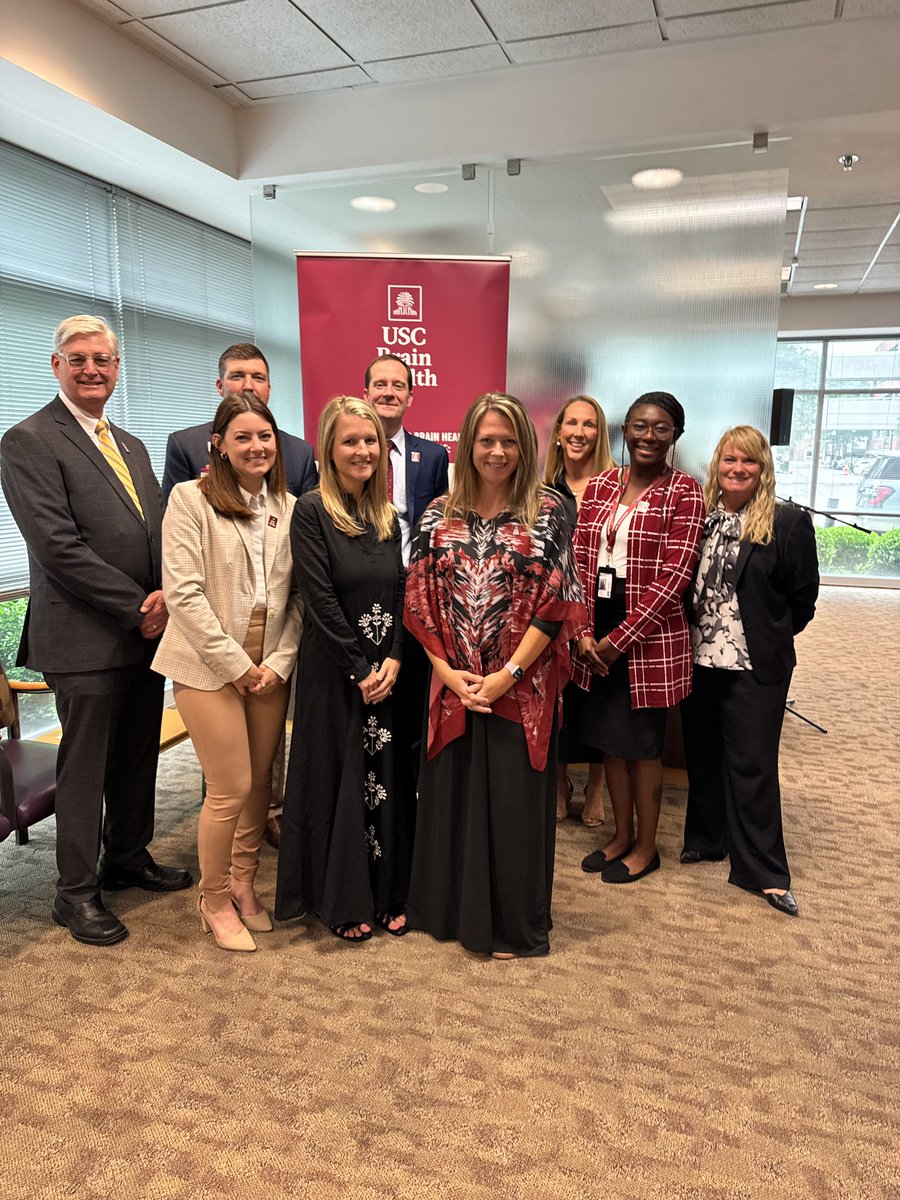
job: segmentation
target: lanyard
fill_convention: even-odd
[[[611,511],[606,534],[606,560],[607,566],[611,565],[617,531],[630,516],[645,494],[655,484],[656,480],[647,485],[631,503],[617,520],[614,520],[617,508],[621,506],[621,498],[626,490],[630,476],[630,468],[625,474],[619,502]]]

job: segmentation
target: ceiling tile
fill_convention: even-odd
[[[726,10],[745,9],[756,7],[764,7],[771,4],[783,4],[786,0],[658,0],[657,6],[661,16],[667,19],[691,15],[703,14],[708,15]],[[791,4],[791,0],[786,1]]]
[[[79,6],[101,17],[110,22],[117,23],[129,19],[131,13],[126,9],[124,1],[120,4],[113,3],[109,0],[76,0]]]
[[[847,248],[835,247],[827,249],[810,249],[801,243],[800,264],[805,268],[852,266],[865,268],[871,261],[874,251],[865,247],[855,248]]]
[[[807,231],[864,229],[877,231],[879,241],[889,229],[897,214],[897,206],[848,206],[839,208],[809,209],[805,225],[804,239]]]
[[[216,89],[216,94],[234,107],[248,107],[252,105],[251,99],[244,94],[243,91],[234,86],[229,84]]]
[[[666,27],[669,38],[674,41],[726,36],[800,26],[828,21],[834,17],[834,0],[801,0],[795,3],[769,4],[727,12],[709,12],[704,15],[666,19]],[[709,0],[710,4],[717,5],[718,0]]]
[[[393,58],[405,52],[424,53],[486,44],[493,40],[476,7],[467,0],[442,0],[438,3],[423,3],[419,0],[339,0],[298,0],[304,12],[324,30],[352,56],[360,61]]]
[[[550,4],[543,0],[479,0],[479,7],[495,34],[502,40],[518,40],[531,39],[557,34],[588,31],[606,27],[656,20],[652,0],[569,0],[565,3]]]
[[[839,244],[845,248],[856,247],[870,250],[873,254],[880,241],[880,236],[873,230],[865,227],[857,229],[846,229],[838,231],[830,230],[809,230],[805,228],[802,239],[803,248],[816,249],[822,249]]]
[[[877,264],[867,277],[865,282],[860,290],[867,291],[900,291],[900,265],[893,265],[889,264],[883,265]],[[898,298],[898,311],[900,311],[900,298]]]
[[[197,61],[154,31],[136,20],[120,26],[121,31],[128,36],[195,79],[206,83],[219,84],[226,82],[225,77],[211,70],[202,63]]]
[[[240,82],[240,89],[255,100],[370,84],[371,80],[365,71],[358,66],[351,66],[328,71],[289,75],[270,79]]]
[[[802,254],[797,274],[799,280],[806,283],[814,282],[845,282],[858,281],[862,276],[868,264],[853,266],[814,266],[804,267]]]
[[[843,15],[846,18],[866,17],[900,15],[900,0],[844,0]]]
[[[187,52],[227,79],[268,76],[349,65],[349,58],[326,37],[287,0],[238,0],[235,3],[148,19],[147,25],[182,47]]]
[[[499,45],[493,45],[444,52],[440,54],[424,55],[365,63],[366,70],[378,83],[390,83],[434,79],[506,67],[509,62]]]
[[[127,10],[132,16],[140,18],[172,13],[192,9],[219,7],[235,2],[233,0],[223,0],[222,6],[214,3],[204,4],[204,0],[117,0],[118,5]]]
[[[525,63],[583,57],[647,46],[663,45],[657,22],[642,22],[642,23],[583,33],[506,43],[505,48],[515,63]]]

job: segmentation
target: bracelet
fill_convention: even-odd
[[[512,660],[505,664],[504,669],[510,673],[515,681],[520,682],[524,675],[524,671],[522,667],[519,666]]]

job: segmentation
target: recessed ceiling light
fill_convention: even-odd
[[[795,196],[791,197],[788,197],[786,203],[786,211],[798,211],[802,209],[804,197],[800,196]]]
[[[378,213],[384,213],[392,211],[396,208],[396,201],[389,198],[376,196],[361,196],[353,198],[350,202],[351,206],[358,210],[367,212]]]
[[[813,285],[813,290],[835,290],[839,288],[839,284],[835,283],[818,283]]]
[[[414,190],[420,193],[427,194],[440,194],[448,191],[448,185],[434,182],[424,182],[415,185]]]
[[[636,188],[650,190],[670,188],[676,186],[682,182],[684,176],[682,171],[676,168],[652,168],[637,172],[631,178],[631,182]]]

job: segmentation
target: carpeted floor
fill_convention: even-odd
[[[886,1200],[900,1195],[900,1092],[898,748],[900,592],[826,589],[816,621],[802,637],[792,694],[801,710],[829,728],[825,737],[792,717],[785,724],[782,771],[788,846],[802,918],[795,922],[726,883],[727,864],[678,865],[684,793],[667,788],[661,830],[664,869],[631,888],[612,888],[579,871],[580,858],[599,838],[571,819],[559,829],[552,955],[544,959],[501,962],[479,959],[418,934],[347,948],[313,923],[281,927],[248,956],[224,954],[198,931],[195,890],[163,898],[130,891],[110,899],[132,932],[128,940],[106,950],[79,946],[48,920],[54,877],[52,821],[35,829],[30,846],[0,845],[0,980],[4,999],[0,1195],[5,1200],[287,1200],[468,1200],[618,1198],[649,1200]],[[156,856],[168,863],[193,863],[200,777],[189,743],[163,756]],[[275,855],[266,849],[260,892],[272,897]]]

